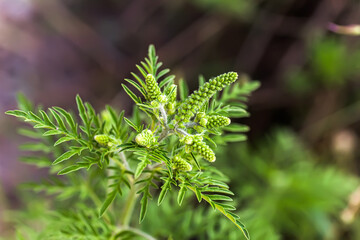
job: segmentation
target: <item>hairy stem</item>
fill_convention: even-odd
[[[158,139],[158,142],[160,142],[164,139],[169,135],[169,130],[168,129],[164,129],[161,133]]]
[[[160,104],[159,108],[161,115],[161,116],[163,120],[164,126],[165,124],[166,129],[168,128],[167,121],[167,115],[165,110],[163,104]]]
[[[194,122],[190,122],[188,123],[184,123],[184,126],[188,128],[189,127],[193,127],[199,125],[198,123]]]
[[[122,161],[124,165],[124,166],[126,169],[127,170],[131,171],[129,164],[128,164],[126,156],[125,156],[124,152],[120,152],[119,154]]]
[[[186,131],[180,128],[176,128],[175,131],[185,136],[189,135]]]

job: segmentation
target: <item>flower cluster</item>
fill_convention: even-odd
[[[158,100],[158,99],[162,94],[157,82],[155,78],[152,74],[148,74],[145,79],[146,86],[146,90],[148,94],[148,98],[152,101],[153,100]]]
[[[178,113],[175,118],[180,126],[184,123],[189,122],[190,120],[198,111],[217,91],[221,91],[225,86],[229,85],[237,80],[238,76],[237,72],[229,72],[216,77],[212,79],[207,82],[196,91],[189,96],[179,107],[177,113]]]
[[[191,171],[192,169],[192,165],[189,163],[184,159],[181,156],[177,155],[172,158],[173,168],[178,170],[181,171]]]
[[[135,140],[137,144],[144,147],[149,148],[155,145],[156,144],[156,140],[154,135],[152,131],[148,129],[145,129],[135,137]]]
[[[206,128],[210,129],[222,127],[229,125],[231,122],[230,118],[224,116],[218,115],[208,116],[207,119]]]
[[[208,145],[204,142],[203,141],[203,137],[200,135],[187,135],[189,136],[185,136],[182,140],[186,145],[185,147],[185,151],[188,153],[193,152],[197,153],[203,157],[205,159],[210,162],[214,162],[216,159],[216,157],[214,153]]]
[[[103,135],[95,135],[94,138],[95,141],[102,146],[106,146],[108,147],[112,146],[114,141],[113,141],[112,137],[111,139],[108,135],[101,134]]]

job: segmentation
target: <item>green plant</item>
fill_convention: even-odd
[[[349,194],[357,188],[359,182],[357,177],[333,166],[328,166],[319,163],[319,159],[325,157],[311,151],[295,133],[287,129],[281,128],[262,138],[255,144],[229,144],[220,148],[216,157],[223,160],[215,163],[231,180],[231,188],[237,193],[234,199],[234,206],[241,206],[240,215],[245,222],[253,240],[302,239],[343,239],[341,232],[343,227],[340,218],[340,214],[347,204]],[[143,230],[158,236],[167,236],[171,234],[174,239],[220,240],[225,238],[232,240],[241,239],[241,231],[235,231],[225,218],[219,218],[215,212],[203,205],[194,210],[194,206],[189,204],[179,207],[175,205],[176,201],[176,194],[169,194],[162,204],[162,208],[149,207],[149,215],[160,220],[152,221],[150,217],[143,221]],[[186,202],[191,201],[191,195],[183,201]],[[357,229],[358,225],[354,225],[353,229]],[[178,218],[173,218],[174,213]],[[350,239],[358,239],[354,237]]]
[[[79,115],[79,122],[74,114],[59,107],[52,107],[46,111],[40,108],[34,108],[30,102],[22,96],[19,97],[19,110],[11,110],[6,113],[23,119],[33,125],[33,129],[21,128],[19,133],[38,140],[23,144],[20,149],[30,151],[43,151],[42,155],[33,155],[22,158],[25,162],[49,169],[50,175],[56,173],[62,177],[51,176],[40,184],[26,184],[34,190],[56,196],[52,201],[50,213],[43,211],[46,216],[45,227],[36,231],[18,231],[18,239],[63,239],[128,239],[140,237],[147,239],[155,238],[145,233],[134,219],[137,199],[141,199],[138,217],[140,223],[145,219],[150,199],[157,195],[157,206],[162,204],[168,192],[173,193],[178,188],[177,201],[181,206],[188,191],[200,202],[204,201],[220,212],[240,229],[244,236],[249,240],[249,234],[234,212],[235,208],[231,203],[233,194],[226,183],[227,179],[212,163],[217,159],[213,150],[219,144],[242,141],[246,139],[242,132],[249,130],[246,126],[234,123],[230,124],[230,118],[248,117],[245,103],[248,95],[259,86],[258,82],[249,82],[244,75],[235,83],[238,77],[237,73],[230,72],[211,79],[207,82],[200,76],[200,88],[188,97],[188,89],[184,81],[175,86],[175,77],[166,69],[161,70],[162,63],[158,61],[154,47],[150,45],[148,57],[137,66],[140,74],[131,73],[134,79],[125,79],[131,86],[138,90],[141,95],[136,94],[123,83],[123,88],[136,104],[131,118],[125,117],[124,111],[118,112],[108,105],[100,115],[96,113],[93,107],[78,96],[76,98]],[[177,97],[179,91],[179,101]]]

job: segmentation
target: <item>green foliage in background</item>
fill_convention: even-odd
[[[289,89],[300,94],[314,91],[321,88],[332,88],[341,87],[350,80],[357,74],[360,67],[359,63],[360,57],[360,51],[356,50],[356,48],[348,49],[340,39],[325,37],[317,38],[309,45],[307,53],[308,63],[304,68],[299,68],[295,66],[288,71],[287,84]]]
[[[221,149],[221,157],[226,160],[217,163],[232,180],[230,185],[236,192],[236,205],[243,209],[241,213],[252,235],[252,239],[259,240],[265,239],[269,240],[282,239],[286,236],[290,239],[342,239],[337,237],[336,230],[339,224],[341,211],[346,207],[348,195],[354,190],[359,183],[357,178],[333,167],[315,163],[320,161],[318,156],[308,150],[293,132],[284,129],[278,130],[268,136],[258,146],[252,147],[246,145],[225,147]],[[203,205],[200,211],[194,211],[192,204],[187,204],[185,208],[174,208],[175,196],[171,196],[161,209],[153,208],[150,214],[160,220],[154,222],[149,219],[144,222],[144,228],[162,236],[172,235],[174,239],[223,239],[226,235],[228,239],[240,239],[242,235],[233,230],[229,224],[215,212]],[[180,218],[172,218],[174,212]],[[191,198],[183,200],[191,202]],[[160,227],[166,225],[167,229]],[[202,224],[206,220],[206,225]]]
[[[137,66],[139,74],[132,73],[133,79],[125,79],[132,87],[123,84],[124,90],[136,104],[132,117],[125,117],[124,111],[117,111],[109,106],[99,115],[92,106],[77,96],[78,117],[73,113],[58,107],[52,107],[46,110],[35,107],[21,95],[19,99],[19,110],[7,111],[7,114],[15,116],[31,124],[34,128],[20,128],[20,133],[35,140],[21,146],[21,150],[44,153],[31,155],[21,158],[27,163],[49,169],[49,177],[41,183],[31,183],[25,184],[36,192],[43,192],[53,197],[48,210],[44,210],[45,223],[42,228],[34,226],[35,222],[31,222],[29,227],[35,231],[24,231],[24,225],[20,224],[17,239],[154,239],[154,237],[143,231],[139,225],[150,210],[148,206],[162,205],[169,195],[176,193],[176,201],[179,206],[183,205],[184,199],[191,197],[193,201],[206,202],[215,210],[221,213],[229,223],[233,223],[232,231],[237,230],[249,240],[249,235],[245,227],[234,212],[235,208],[231,203],[234,195],[227,183],[228,179],[212,164],[216,159],[215,150],[218,145],[246,140],[243,132],[248,130],[247,126],[231,123],[230,118],[239,118],[248,116],[245,103],[249,94],[260,85],[256,82],[251,82],[242,75],[239,80],[236,72],[225,73],[206,82],[200,77],[200,88],[188,96],[188,89],[184,81],[176,85],[174,76],[169,74],[169,69],[161,69],[162,63],[158,61],[154,47],[150,45],[148,57]],[[58,178],[55,174],[63,176]]]

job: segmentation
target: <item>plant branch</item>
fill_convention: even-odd
[[[160,104],[159,108],[161,115],[161,116],[163,120],[164,126],[165,124],[166,129],[168,128],[167,121],[167,115],[165,110],[163,104]]]
[[[175,131],[183,135],[188,136],[189,134],[184,130],[180,128],[176,128]]]

